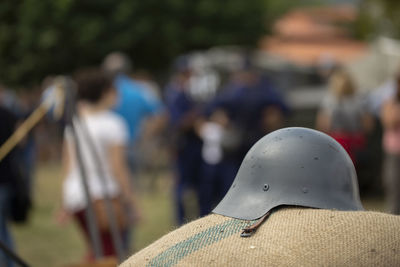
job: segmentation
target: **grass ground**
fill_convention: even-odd
[[[55,216],[57,210],[60,205],[61,195],[61,187],[60,166],[56,164],[43,165],[38,168],[35,180],[34,201],[34,209],[31,215],[29,223],[24,225],[13,225],[13,232],[16,245],[20,256],[32,266],[64,266],[73,263],[79,263],[85,254],[85,245],[81,237],[77,226],[72,222],[62,226],[56,223]],[[144,247],[159,237],[171,230],[174,226],[172,201],[170,196],[171,180],[166,174],[166,177],[158,177],[156,183],[152,184],[153,188],[146,190],[146,193],[140,193],[139,197],[139,201],[143,214],[143,220],[139,223],[135,229],[134,237],[134,246],[136,250]]]
[[[59,205],[61,197],[61,187],[60,166],[57,164],[47,164],[39,166],[36,174],[34,196],[35,207],[31,215],[29,223],[24,225],[14,225],[12,230],[14,235],[19,255],[32,266],[64,266],[73,263],[78,263],[84,257],[85,251],[85,245],[76,226],[72,223],[62,226],[58,225],[54,218],[55,213]],[[143,216],[143,220],[139,223],[135,229],[134,238],[134,246],[136,250],[141,249],[171,230],[175,227],[174,222],[174,217],[171,188],[172,190],[172,182],[171,175],[165,172],[156,179],[143,179],[139,186],[144,189],[139,192],[139,203],[142,208]],[[382,210],[383,208],[381,199],[378,198],[374,199],[368,199],[364,201],[364,206],[369,210]],[[196,208],[193,201],[189,201],[189,207]],[[193,196],[188,195],[188,200],[192,200]]]

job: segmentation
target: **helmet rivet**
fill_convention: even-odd
[[[303,186],[303,190],[302,188],[303,193],[307,193],[308,192],[308,188],[304,187]]]
[[[268,184],[264,184],[263,189],[265,191],[267,191],[269,189],[269,185]]]

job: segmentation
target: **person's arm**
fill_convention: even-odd
[[[62,155],[61,159],[62,167],[62,175],[64,181],[71,167],[70,153],[68,145],[67,140],[64,139],[62,149]]]
[[[160,135],[165,128],[167,123],[169,119],[167,113],[164,111],[152,116],[146,120],[144,122],[142,135],[144,138],[149,140],[154,137]]]
[[[109,150],[109,159],[111,166],[112,171],[121,189],[122,196],[123,200],[131,206],[134,213],[137,218],[139,216],[139,212],[136,198],[131,182],[130,172],[127,165],[125,155],[125,147],[122,145],[112,145]]]
[[[391,100],[386,102],[385,102],[382,108],[381,115],[381,120],[384,127],[389,129],[394,128],[400,125],[400,106],[393,101]]]
[[[362,125],[364,132],[369,133],[374,129],[375,125],[374,117],[370,114],[369,113],[365,113],[362,117]]]
[[[270,105],[272,106],[265,107],[262,112],[262,116],[261,120],[262,126],[264,133],[268,133],[272,131],[274,131],[282,127],[284,123],[284,115],[280,107],[274,105]]]
[[[329,132],[329,131],[331,127],[331,122],[330,117],[327,113],[322,110],[319,110],[316,117],[316,129],[321,131],[324,132]]]
[[[64,139],[62,149],[62,153],[61,162],[62,166],[61,170],[63,182],[66,178],[69,171],[71,167],[70,153],[72,153],[69,148],[68,146],[68,142],[65,137]],[[56,208],[59,210],[56,213],[56,220],[60,225],[64,224],[68,221],[70,217],[70,213],[64,208],[62,206],[62,200],[59,202],[61,202],[60,207]]]

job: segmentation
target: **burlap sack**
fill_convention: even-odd
[[[376,212],[349,212],[325,210],[296,208],[285,208],[275,212],[264,222],[253,236],[246,238],[240,237],[241,229],[252,223],[216,215],[210,215],[187,224],[163,237],[132,256],[120,266],[126,267],[131,266],[275,266],[400,266],[400,217]]]

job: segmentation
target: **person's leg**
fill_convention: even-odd
[[[201,174],[201,168],[202,164],[201,155],[201,148],[198,143],[194,142],[188,142],[178,153],[177,157],[176,166],[175,196],[177,216],[178,221],[179,225],[183,224],[186,218],[184,202],[184,195],[186,190],[190,187],[194,188],[197,192],[198,188],[199,178]]]
[[[211,165],[203,162],[203,167],[201,172],[202,174],[200,178],[198,189],[199,206],[200,212],[201,217],[206,215],[210,213],[212,208],[213,201],[215,189],[215,185],[216,185],[215,181],[218,169],[218,165]]]
[[[176,162],[175,186],[175,200],[177,220],[178,225],[182,225],[185,221],[186,216],[185,212],[184,197],[185,192],[190,184],[190,171],[192,162],[190,149],[187,145],[179,151],[177,155]]]
[[[221,186],[220,189],[220,193],[219,197],[221,201],[224,196],[225,196],[232,184],[235,178],[238,171],[239,166],[233,161],[226,160],[226,161],[221,162],[220,175],[219,175],[221,178],[220,182]]]
[[[130,173],[132,178],[131,183],[135,190],[140,190],[139,187],[139,168],[140,162],[138,162],[139,158],[137,151],[137,146],[133,145],[130,145],[127,149],[125,154]],[[124,231],[122,237],[122,245],[125,251],[130,251],[132,247],[133,239],[133,227],[129,225]],[[129,208],[127,212],[131,212]],[[128,214],[128,216],[133,216],[130,214]]]
[[[126,149],[125,155],[128,167],[131,174],[132,179],[131,182],[133,186],[137,186],[138,182],[138,181],[135,176],[136,173],[137,175],[138,170],[138,166],[137,155],[135,149],[136,148],[132,145]]]
[[[384,184],[386,203],[387,208],[389,213],[396,214],[400,214],[400,155],[395,155],[385,154],[384,165]]]
[[[94,260],[93,248],[92,248],[90,236],[85,214],[86,210],[81,210],[79,211],[74,213],[74,218],[82,234],[82,235],[87,247],[87,252],[84,258],[85,263],[86,262],[90,262]]]
[[[111,232],[108,230],[102,230],[100,234],[102,245],[103,252],[104,257],[117,257],[117,255],[115,247],[113,243],[113,240]]]
[[[216,176],[215,191],[214,197],[213,200],[213,208],[221,201],[228,191],[232,184],[235,177],[237,173],[238,169],[237,165],[232,161],[224,160],[219,165],[218,172]]]
[[[11,195],[10,187],[1,185],[0,188],[0,239],[3,244],[4,245],[11,250],[14,250],[14,245],[8,226],[7,220],[9,215],[10,210],[10,199]],[[0,249],[0,266],[5,266],[9,267],[13,266],[13,260],[2,251]]]
[[[121,204],[120,198],[112,199],[113,205],[113,210],[115,213],[118,222],[118,229],[121,237],[122,245],[123,252],[127,255],[131,253],[131,251],[135,249],[130,242],[133,238],[135,223],[134,214],[132,214],[132,210],[130,206]],[[110,232],[111,234],[111,229]]]
[[[134,229],[134,225],[128,225],[122,232],[121,237],[122,235],[122,242],[123,248],[126,253],[131,253],[131,251],[135,251],[135,247],[136,248],[134,244],[132,245],[130,241],[133,240],[135,235],[133,234],[135,233]]]
[[[178,225],[182,225],[184,222],[185,214],[184,209],[183,198],[185,187],[185,185],[181,178],[182,176],[182,171],[180,170],[178,165],[175,183],[175,201],[176,211],[177,221]]]

